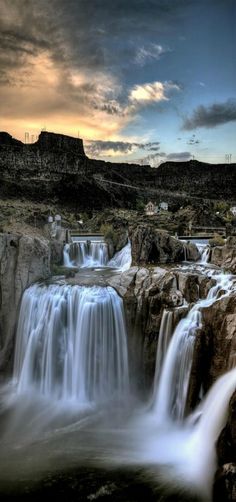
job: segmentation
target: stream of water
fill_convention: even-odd
[[[173,311],[164,310],[160,329],[156,360],[156,368],[151,406],[141,402],[130,392],[127,335],[122,300],[112,287],[67,285],[59,282],[52,284],[35,284],[25,291],[22,301],[17,330],[13,380],[2,387],[0,396],[2,429],[0,461],[0,485],[5,494],[17,483],[43,479],[47,473],[76,467],[78,474],[86,466],[95,466],[104,469],[129,469],[142,467],[151,477],[153,483],[174,488],[179,493],[187,489],[188,501],[195,495],[204,500],[210,500],[216,458],[215,443],[226,420],[229,400],[236,386],[236,369],[232,370],[219,379],[194,413],[198,420],[191,420],[191,416],[186,417],[186,402],[196,335],[202,321],[201,309],[217,301],[219,294],[229,295],[235,287],[234,278],[207,267],[206,255],[202,249],[200,262],[194,267],[201,267],[215,282],[206,299],[197,302],[173,330]],[[123,270],[128,269],[131,263],[131,252],[130,243],[108,263],[106,248],[100,242],[88,253],[80,246],[73,250],[65,248],[64,259],[72,267],[75,263],[83,267],[99,264]],[[115,500],[115,496],[111,494],[110,499]]]

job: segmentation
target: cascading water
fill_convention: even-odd
[[[23,295],[17,333],[14,369],[14,377],[17,393],[14,406],[14,419],[8,421],[8,439],[21,437],[17,444],[7,442],[0,452],[0,472],[8,479],[10,461],[21,472],[24,480],[26,465],[31,475],[31,464],[33,459],[37,469],[45,471],[45,464],[52,470],[62,458],[62,466],[65,470],[71,457],[73,466],[81,460],[82,466],[86,466],[87,459],[96,458],[96,467],[101,460],[102,466],[133,465],[152,466],[163,478],[165,483],[186,486],[205,497],[209,497],[215,468],[215,442],[226,420],[228,403],[236,384],[236,370],[232,370],[218,381],[192,417],[185,418],[186,402],[196,334],[201,324],[201,308],[212,304],[223,294],[229,294],[233,286],[232,277],[204,269],[204,273],[216,280],[207,298],[198,302],[173,330],[173,311],[164,310],[161,324],[157,352],[152,409],[133,409],[129,387],[127,344],[122,300],[112,288],[93,286],[74,286],[57,283],[49,285],[33,285]],[[129,244],[106,264],[121,270],[130,264],[131,250]],[[32,431],[29,448],[22,446],[22,436],[25,429]],[[71,266],[72,260],[66,247],[64,258]],[[75,415],[66,415],[71,404]],[[12,458],[6,464],[11,446]],[[35,428],[40,432],[35,442]],[[85,262],[90,266],[91,262],[85,258]],[[60,427],[54,431],[55,423]],[[130,406],[128,413],[125,404]]]
[[[202,318],[201,309],[214,303],[217,299],[219,291],[229,291],[232,286],[231,276],[227,276],[223,274],[219,274],[214,276],[216,283],[209,291],[206,299],[200,301],[194,305],[185,318],[181,319],[176,328],[169,344],[165,359],[160,369],[155,370],[160,372],[159,381],[159,385],[155,385],[155,391],[153,401],[153,408],[156,414],[158,423],[165,423],[170,420],[182,420],[185,414],[186,402],[188,393],[189,381],[192,364],[195,343],[197,330],[201,328],[201,324]],[[159,351],[159,344],[158,342],[157,355]],[[161,332],[161,338],[164,336]]]
[[[197,242],[196,244],[199,251],[200,255],[199,263],[203,265],[207,265],[207,264],[209,260],[211,250],[209,245],[207,245],[204,243],[199,243]]]
[[[49,286],[35,285],[26,290],[23,297],[19,319],[17,334],[14,370],[14,377],[17,383],[18,393],[24,393],[33,388],[38,392],[51,399],[72,400],[79,404],[102,401],[112,396],[123,397],[128,388],[128,363],[126,335],[122,300],[112,288],[71,286],[54,284]]]
[[[131,250],[131,244],[129,241],[120,251],[119,250],[107,264],[111,267],[117,268],[122,271],[128,270],[131,266],[132,261]]]
[[[113,268],[119,269],[121,271],[125,271],[129,269],[132,263],[131,248],[131,244],[129,242],[109,260],[108,255],[108,247],[106,243],[102,241],[93,242],[87,241],[79,242],[81,241],[76,241],[64,246],[63,254],[64,264],[67,267],[78,267],[82,268],[93,267],[103,267],[107,266]]]
[[[64,259],[64,265],[68,267],[84,267],[105,266],[108,261],[108,248],[106,243],[101,241],[95,242],[88,241],[81,242],[77,241],[65,245],[63,253]]]
[[[156,356],[155,374],[154,379],[154,396],[156,395],[159,383],[160,376],[163,364],[168,348],[171,338],[173,331],[173,311],[168,311],[164,309],[162,316],[159,334],[158,341]]]

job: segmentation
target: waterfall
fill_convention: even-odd
[[[188,256],[188,251],[187,244],[185,241],[183,244],[184,257],[184,261],[186,262],[188,257],[187,254]]]
[[[207,264],[210,256],[210,247],[208,246],[206,246],[203,251],[201,255],[201,263],[203,264]]]
[[[106,243],[101,241],[96,242],[84,241],[85,242],[76,241],[64,246],[63,255],[64,266],[69,267],[79,267],[83,268],[87,267],[106,266],[119,269],[121,271],[125,271],[129,269],[132,263],[131,248],[131,244],[130,242],[114,255],[112,259],[108,260],[108,248]]]
[[[162,424],[173,420],[181,420],[184,418],[190,377],[197,330],[201,328],[201,324],[202,318],[201,309],[212,304],[217,298],[220,290],[229,291],[231,286],[231,277],[223,274],[215,275],[216,283],[209,291],[207,298],[198,302],[189,312],[185,318],[180,320],[174,332],[171,340],[163,363],[160,361],[159,350],[159,343],[157,350],[157,360],[158,364],[161,362],[161,367],[155,369],[158,375],[159,385],[155,379],[153,405],[156,415],[158,423]]]
[[[111,397],[123,398],[128,388],[128,363],[126,333],[122,300],[111,287],[87,287],[53,284],[48,286],[35,284],[25,291],[22,301],[17,332],[14,368],[14,377],[17,384],[17,390],[20,394],[28,392],[32,387],[38,393],[51,399],[62,400],[72,400],[76,403],[87,403],[103,401]]]
[[[187,455],[184,475],[185,479],[189,477],[192,484],[196,486],[198,490],[200,486],[204,496],[211,496],[212,484],[214,475],[217,465],[216,451],[215,446],[218,438],[227,421],[229,402],[236,388],[236,369],[233,369],[219,378],[214,384],[199,407],[200,418],[198,423],[190,430],[190,434],[187,440]],[[196,411],[198,414],[198,407]]]
[[[97,241],[92,242],[88,240],[86,241],[76,241],[65,245],[63,253],[64,259],[64,265],[68,267],[86,267],[103,266],[107,264],[108,260],[108,248],[106,243],[101,241]]]
[[[132,261],[131,250],[131,245],[130,241],[129,241],[126,246],[125,246],[113,256],[113,258],[108,262],[108,266],[120,269],[121,271],[125,271],[129,269],[131,266]]]
[[[154,383],[154,390],[153,392],[155,397],[157,392],[159,381],[160,376],[164,359],[165,359],[167,351],[173,331],[173,311],[168,311],[164,309],[162,316],[159,334],[157,347],[156,358],[155,370]]]
[[[204,242],[196,242],[196,245],[200,254],[200,259],[197,261],[202,265],[207,265],[208,261],[209,261],[210,253],[211,250],[209,245],[206,240],[205,244]]]

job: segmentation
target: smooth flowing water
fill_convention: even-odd
[[[191,416],[185,417],[187,396],[195,342],[198,330],[201,326],[201,309],[217,301],[220,294],[228,295],[235,288],[233,277],[208,269],[204,265],[205,273],[215,279],[215,284],[210,290],[206,299],[198,301],[173,330],[173,311],[164,310],[158,340],[152,406],[145,405],[129,392],[129,379],[127,337],[122,300],[113,288],[96,286],[73,286],[59,283],[47,285],[39,284],[34,285],[24,292],[19,318],[16,341],[13,383],[4,387],[1,394],[3,429],[0,458],[1,478],[10,484],[17,479],[25,480],[43,477],[45,473],[76,466],[78,470],[92,464],[106,469],[111,467],[127,469],[143,466],[159,485],[175,486],[177,492],[186,488],[190,501],[193,493],[209,501],[216,463],[215,443],[226,421],[229,400],[236,386],[236,370],[234,369],[219,379]],[[131,249],[129,244],[112,258],[110,266],[122,270],[130,265]],[[203,267],[200,261],[196,266]],[[161,494],[159,500],[165,500]]]
[[[64,259],[64,265],[68,267],[84,267],[103,266],[108,263],[108,248],[106,242],[92,242],[88,240],[81,242],[74,242],[65,245],[64,252],[63,251]]]
[[[105,267],[105,266],[118,269],[122,271],[128,270],[130,268],[132,260],[131,253],[131,246],[130,242],[119,251],[109,260],[108,253],[108,247],[106,243],[102,241],[96,241],[92,242],[88,241],[76,241],[65,245],[63,253],[64,261],[64,265],[67,267],[78,267],[82,268],[97,267]]]
[[[170,325],[167,323],[169,316],[164,310],[157,349],[156,368],[153,403],[153,409],[155,410],[157,423],[164,424],[168,421],[182,420],[185,414],[189,383],[197,331],[201,328],[202,322],[202,316],[201,309],[205,307],[209,306],[217,300],[219,292],[226,295],[235,287],[232,281],[232,276],[219,273],[214,275],[215,284],[209,291],[206,299],[200,300],[191,308],[186,317],[180,320],[175,329],[172,336]],[[161,357],[163,341],[167,348],[164,362],[161,362]],[[158,375],[158,386],[156,382],[157,375]],[[208,274],[215,274],[213,272]]]
[[[36,284],[25,291],[22,302],[17,332],[14,371],[14,378],[17,383],[17,393],[23,393],[35,387],[35,391],[51,399],[72,400],[77,404],[85,404],[105,400],[112,396],[123,397],[128,388],[128,361],[126,333],[122,300],[112,288],[72,286],[54,284],[46,286]]]

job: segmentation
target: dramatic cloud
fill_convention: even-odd
[[[223,103],[216,103],[207,107],[202,105],[196,108],[190,118],[186,118],[183,124],[183,129],[188,130],[192,130],[200,127],[213,128],[219,125],[225,124],[229,122],[236,121],[236,99],[230,99]]]
[[[89,0],[0,0],[0,129],[7,130],[18,138],[23,140],[25,131],[36,137],[42,128],[90,140],[111,141],[113,145],[89,145],[91,155],[106,155],[126,159],[147,157],[153,165],[166,155],[160,156],[159,145],[152,144],[148,149],[141,146],[144,137],[149,138],[158,137],[170,152],[179,134],[180,111],[188,106],[191,111],[192,102],[196,103],[196,97],[192,92],[204,95],[204,106],[196,109],[192,116],[187,117],[184,126],[191,131],[197,127],[213,127],[217,124],[235,120],[235,102],[231,101],[218,105],[207,106],[207,100],[211,92],[211,82],[217,83],[219,73],[216,37],[205,26],[206,13],[213,13],[212,26],[216,24],[215,33],[219,32],[217,22],[218,16],[216,4],[221,6],[220,13],[231,19],[227,6],[232,0],[225,0],[223,8],[219,0],[199,0],[197,9],[195,0],[116,0]],[[233,88],[230,80],[233,75],[228,31],[222,26],[221,57],[225,56],[225,70],[214,90],[216,96],[225,89]],[[182,137],[194,152],[199,140]],[[201,25],[201,43],[195,43]],[[126,146],[114,146],[121,137]],[[225,151],[233,151],[232,145],[227,145]],[[209,57],[204,49],[209,46]],[[203,74],[201,68],[207,69]]]
[[[144,60],[155,61],[169,49],[149,39],[150,33],[174,28],[177,19],[183,14],[186,1],[166,0],[164,6],[162,0],[139,0],[137,9],[136,0],[116,0],[111,9],[110,0],[94,0],[93,5],[85,0],[41,0],[37,2],[30,0],[0,0],[0,57],[1,115],[5,120],[1,127],[7,128],[22,138],[25,129],[37,134],[44,125],[49,129],[75,135],[78,128],[84,137],[98,139],[105,137],[111,138],[116,135],[128,124],[134,120],[141,107],[163,100],[168,100],[168,83],[154,82],[142,86],[133,81],[125,82],[124,72],[130,71],[132,64],[137,67],[137,61],[142,66]]]

